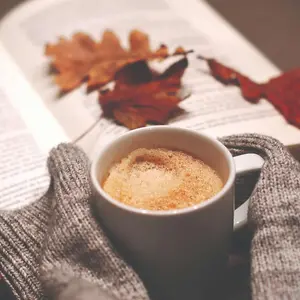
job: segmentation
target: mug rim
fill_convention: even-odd
[[[226,147],[217,139],[207,134],[190,129],[166,125],[155,125],[151,126],[135,129],[121,135],[112,141],[108,142],[104,147],[97,151],[95,157],[93,158],[90,170],[90,174],[93,186],[101,197],[120,209],[125,210],[131,213],[153,216],[167,216],[187,214],[212,205],[224,196],[230,189],[234,183],[235,177],[235,167],[232,155]],[[183,134],[190,133],[203,137],[213,142],[214,146],[220,149],[227,161],[229,166],[229,175],[227,180],[222,189],[212,197],[195,205],[183,208],[167,210],[150,210],[134,207],[123,203],[115,199],[105,192],[98,181],[97,176],[97,167],[102,155],[105,153],[112,147],[123,139],[124,140],[129,138],[134,135],[148,131],[162,131],[160,130],[173,131],[178,131]]]

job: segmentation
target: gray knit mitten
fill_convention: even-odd
[[[136,299],[140,300],[148,299],[147,292],[136,274],[124,262],[112,248],[92,214],[90,202],[92,196],[89,175],[89,165],[86,157],[81,150],[71,145],[60,145],[50,153],[48,166],[52,180],[47,194],[32,205],[17,212],[0,213],[0,271],[18,299],[27,300],[37,300],[46,297],[61,300],[89,300]],[[300,165],[289,154],[279,142],[271,138],[254,135],[243,135],[224,138],[223,142],[235,155],[252,152],[260,154],[266,161],[259,180],[251,197],[249,211],[249,221],[254,233],[251,250],[252,260],[252,292],[254,300],[270,299],[300,299]]]
[[[92,214],[90,203],[92,196],[91,185],[89,175],[89,163],[85,154],[79,149],[73,145],[61,144],[55,149],[51,151],[48,161],[48,166],[51,177],[50,187],[46,195],[34,204],[16,212],[7,213],[1,212],[0,217],[0,271],[11,288],[17,299],[28,300],[38,300],[46,298],[64,300],[70,299],[75,300],[112,300],[116,299],[133,300],[147,300],[148,296],[142,282],[136,274],[122,259],[113,248]]]
[[[250,204],[248,213],[249,223],[254,232],[251,248],[251,276],[252,298],[256,300],[296,300],[300,299],[300,165],[278,141],[272,138],[250,134],[246,135],[234,136],[223,138],[222,141],[231,151],[235,155],[246,153],[256,153],[260,155],[265,159],[265,163],[260,175],[260,178],[250,199]]]

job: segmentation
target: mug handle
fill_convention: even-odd
[[[241,174],[246,173],[250,171],[256,171],[261,169],[263,165],[264,161],[263,158],[256,154],[245,154],[238,156],[234,157],[234,160],[236,168],[236,174],[240,175]],[[249,199],[248,199],[234,211],[234,231],[235,231],[243,227],[247,222],[247,216],[249,203]]]

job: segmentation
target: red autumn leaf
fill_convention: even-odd
[[[188,64],[186,57],[171,65],[166,71],[161,74],[157,74],[150,69],[145,60],[139,61],[126,66],[117,73],[115,77],[115,85],[114,89],[103,94],[100,93],[99,102],[105,116],[113,118],[118,122],[131,129],[145,126],[150,122],[152,123],[165,124],[173,112],[179,109],[177,104],[182,100],[177,94],[181,87],[181,78]]]
[[[300,128],[300,68],[286,72],[275,78],[270,79],[268,82],[260,84],[253,81],[248,77],[233,69],[224,65],[213,59],[207,59],[201,56],[197,57],[200,59],[206,60],[210,68],[212,74],[216,79],[225,84],[239,86],[241,90],[243,97],[247,100],[253,103],[257,103],[262,98],[267,99],[285,118],[288,122]]]
[[[212,74],[216,79],[224,84],[229,85],[233,85],[240,86],[244,98],[251,102],[257,102],[262,96],[262,85],[258,84],[242,74],[231,68],[224,65],[220,63],[214,59],[207,59],[201,56],[197,57],[201,59],[206,60],[208,64]]]
[[[288,122],[300,128],[300,70],[299,68],[284,73],[277,77],[269,80],[264,86],[264,97],[270,101],[285,117]]]

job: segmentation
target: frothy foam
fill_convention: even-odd
[[[180,151],[170,150],[162,148],[150,149],[139,148],[132,152],[111,168],[107,177],[102,186],[105,192],[115,199],[125,204],[135,207],[150,210],[166,210],[183,208],[197,204],[210,198],[220,191],[223,186],[222,180],[214,170],[200,160],[186,153]]]

